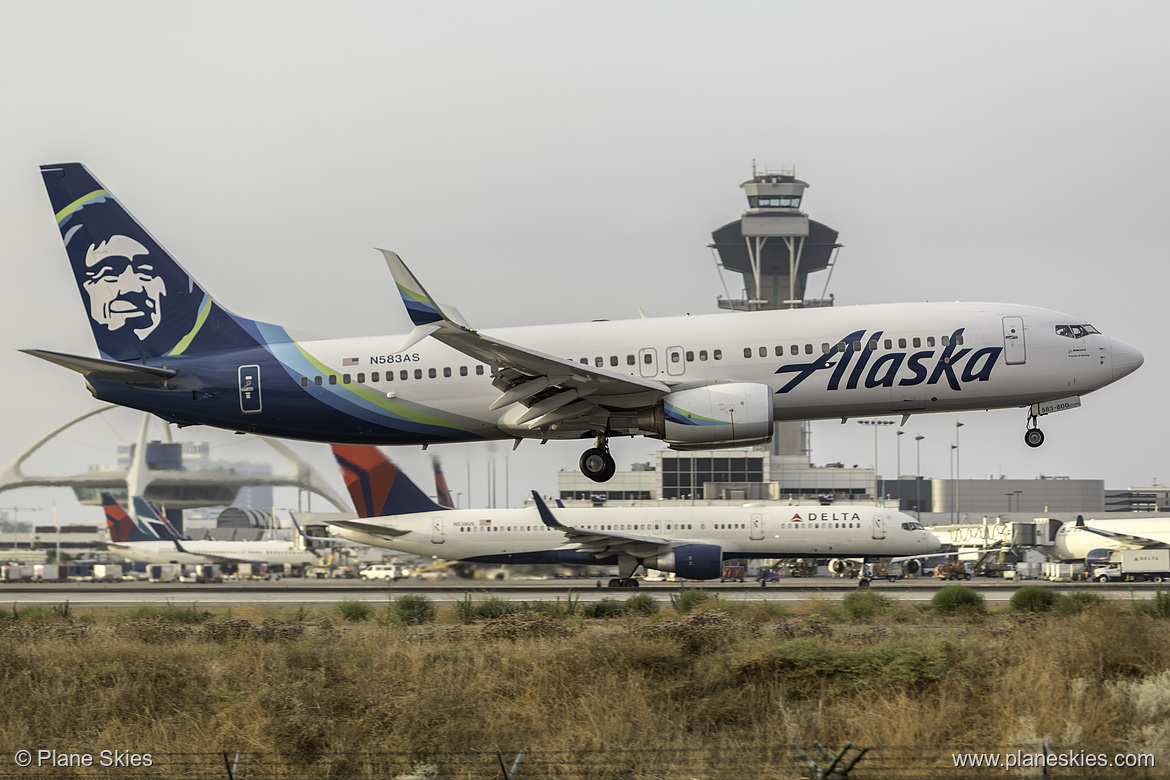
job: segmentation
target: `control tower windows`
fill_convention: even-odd
[[[750,208],[799,208],[801,199],[800,196],[787,195],[785,196],[748,196]]]

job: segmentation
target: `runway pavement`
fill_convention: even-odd
[[[762,587],[757,583],[644,583],[637,589],[608,589],[606,579],[574,579],[486,581],[448,579],[431,582],[408,580],[388,583],[353,580],[312,580],[290,579],[200,584],[132,582],[0,583],[0,607],[34,604],[51,605],[67,602],[74,608],[124,608],[144,603],[198,604],[207,608],[250,605],[325,607],[350,598],[371,602],[386,602],[404,594],[420,594],[438,603],[494,597],[512,601],[552,601],[572,597],[588,603],[607,597],[623,599],[635,593],[647,593],[664,602],[683,587],[709,589],[725,599],[796,602],[812,597],[839,600],[858,587],[856,581],[816,577],[788,579]],[[981,592],[989,605],[1006,604],[1021,586],[1035,584],[1060,590],[1084,590],[1117,599],[1149,599],[1161,587],[1152,583],[1074,583],[1016,582],[993,579],[976,578],[958,583]],[[953,583],[932,579],[874,581],[872,588],[883,595],[909,602],[928,602],[940,588]]]

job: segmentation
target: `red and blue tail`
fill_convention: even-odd
[[[430,498],[375,447],[354,445],[333,445],[332,450],[341,470],[358,515],[362,518],[448,510]]]

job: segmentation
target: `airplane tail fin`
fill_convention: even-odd
[[[128,361],[259,344],[286,336],[280,329],[236,316],[219,305],[84,166],[76,162],[41,166],[42,175],[101,357],[124,362]]]
[[[333,445],[332,450],[342,472],[357,513],[362,518],[401,514],[409,514],[447,509],[432,500],[375,447],[355,445]]]
[[[148,541],[158,541],[160,537],[145,530],[109,493],[102,493],[101,496],[107,520],[107,525],[111,543],[118,543]]]
[[[436,491],[436,499],[438,504],[447,508],[454,508],[453,498],[446,482],[438,457],[432,457],[432,461],[434,472]]]
[[[160,539],[168,541],[179,540],[181,536],[172,525],[155,507],[140,496],[135,496],[132,500],[135,515],[139,523],[147,526]]]

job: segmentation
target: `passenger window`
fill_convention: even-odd
[[[812,344],[806,344],[805,347],[805,354],[806,354],[810,355],[814,353],[814,349]]]
[[[476,368],[476,374],[479,375],[483,375],[484,373],[484,366],[482,365],[477,365]]]
[[[450,367],[444,367],[443,372],[444,377],[448,378],[452,376],[452,371]]]
[[[336,385],[337,383],[337,375],[332,375],[332,374],[328,376],[328,383],[331,385]]]
[[[766,357],[767,355],[767,351],[766,347],[762,346],[758,349],[759,358],[760,357]]]
[[[404,381],[408,380],[409,375],[407,370],[401,370],[400,373],[400,380]]]
[[[784,346],[777,345],[774,350],[775,356],[779,357],[783,357],[784,353]]]
[[[914,337],[912,342],[914,348],[917,348],[921,347],[921,339],[918,337]]]
[[[907,345],[907,342],[905,338],[899,338],[898,343],[898,347],[901,349],[905,349]]]
[[[884,349],[888,350],[892,349],[892,340],[890,339],[885,339],[883,345]]]
[[[929,336],[928,338],[927,336],[927,346],[930,347],[934,347],[935,345],[935,339],[933,336]]]
[[[435,368],[432,368],[428,369],[428,374],[429,378],[436,378],[437,374],[437,370]]]
[[[616,355],[610,356],[609,363],[610,361],[610,366],[615,367],[619,365],[618,357]]]
[[[686,362],[694,362],[695,356],[693,351],[688,350],[686,353]]]
[[[359,384],[363,384],[365,381],[365,376],[364,372],[359,372],[356,377],[356,382]]]
[[[958,334],[955,338],[956,344],[962,346],[964,343],[964,338],[963,334]]]
[[[706,361],[708,358],[708,352],[705,350],[699,350],[699,361]]]
[[[652,363],[653,357],[652,353],[648,352],[643,356],[643,363],[648,365]]]
[[[350,384],[351,382],[351,375],[349,374],[344,374],[342,378],[343,385],[344,384]]]
[[[670,358],[672,363],[676,363],[680,362],[681,356],[679,352],[675,351],[670,354]]]
[[[744,355],[745,358],[749,358],[752,357],[752,351],[750,347],[745,347],[743,351]]]
[[[636,365],[636,360],[634,354],[627,354],[627,365],[632,366]]]
[[[416,380],[421,379],[423,375],[421,369],[415,369],[414,373],[414,377]]]
[[[464,377],[468,375],[468,370],[466,366],[460,366],[460,377]]]
[[[604,360],[602,356],[597,356],[594,361],[595,367],[604,367]]]
[[[713,359],[718,361],[722,359],[722,350],[716,348],[713,352]]]
[[[301,377],[300,378],[300,386],[303,387],[307,387],[309,383],[308,377],[303,376]]]
[[[878,343],[876,339],[868,341],[868,349],[871,351],[877,351]]]
[[[822,343],[822,353],[827,354],[830,352],[830,345],[827,343]]]
[[[942,336],[940,342],[941,342],[941,346],[946,347],[949,345],[949,337],[947,336]]]

